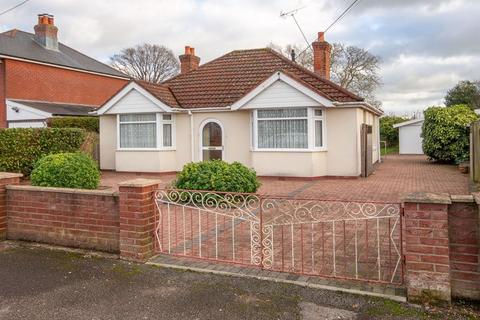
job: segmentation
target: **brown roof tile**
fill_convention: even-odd
[[[134,80],[134,82],[141,86],[143,88],[158,99],[169,106],[175,108],[179,108],[180,106],[177,101],[171,90],[166,86],[161,84],[155,84],[144,81]]]
[[[225,107],[234,103],[270,76],[277,71],[282,71],[304,84],[315,90],[320,94],[333,101],[342,102],[350,102],[363,101],[363,99],[330,81],[322,78],[310,71],[296,64],[269,48],[242,50],[233,51],[209,62],[192,71],[177,76],[166,81],[162,84],[170,89],[178,105],[185,108]]]

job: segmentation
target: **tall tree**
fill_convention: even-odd
[[[340,43],[334,43],[332,46],[331,61],[331,80],[345,88],[361,96],[371,103],[379,107],[382,104],[376,99],[375,92],[381,85],[380,66],[381,58],[369,52],[368,50],[354,46],[346,46]],[[313,53],[311,49],[303,50],[299,47],[295,45],[288,45],[284,47],[271,43],[268,46],[288,57],[291,55],[291,49],[294,49],[297,54],[296,62],[300,65],[310,70],[313,70]]]
[[[472,109],[480,109],[480,81],[473,82],[467,80],[458,82],[457,85],[448,91],[445,97],[445,103],[447,107],[463,104],[468,105]]]
[[[113,67],[137,80],[142,80],[154,83],[159,83],[179,73],[179,63],[171,50],[166,47],[161,45],[149,44],[145,43],[137,46],[123,49],[118,53],[110,57],[110,63]]]

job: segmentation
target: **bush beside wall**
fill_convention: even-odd
[[[42,156],[49,154],[64,152],[75,152],[79,150],[85,138],[85,130],[81,129],[63,128],[11,128],[9,129],[0,129],[0,171],[17,172],[24,174],[25,176],[29,176],[34,165]]]
[[[48,127],[57,128],[80,128],[85,130],[89,132],[94,132],[99,133],[99,118],[97,117],[83,116],[85,117],[53,117],[48,119],[47,123]]]
[[[469,125],[479,117],[466,105],[458,105],[446,108],[442,107],[430,107],[424,111],[424,121],[422,130],[423,144],[423,151],[430,159],[445,162],[450,162],[459,163],[469,159]]]
[[[31,174],[31,181],[34,186],[71,188],[84,189],[97,189],[100,179],[100,173],[96,163],[88,156],[82,153],[58,153],[45,156],[38,160]]]

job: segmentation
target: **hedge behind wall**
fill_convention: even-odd
[[[48,119],[47,123],[48,127],[57,128],[80,128],[90,132],[99,132],[99,118],[97,117],[86,116],[82,117],[76,116],[78,117],[53,117]]]
[[[8,129],[0,129],[0,171],[19,172],[28,177],[36,161],[41,157],[48,154],[67,152],[75,152],[79,150],[85,138],[85,130],[81,129],[67,128],[12,128]]]

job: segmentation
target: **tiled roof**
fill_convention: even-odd
[[[166,81],[162,84],[170,89],[179,105],[183,108],[225,107],[231,105],[252,90],[277,71],[282,71],[317,91],[318,93],[335,102],[352,102],[363,101],[363,99],[343,88],[292,62],[278,53],[268,48],[241,50],[233,51],[184,74],[179,75]]]
[[[164,103],[171,107],[175,108],[179,108],[181,107],[178,103],[170,89],[166,86],[161,84],[155,84],[144,81],[135,80],[134,82],[136,83],[146,90],[151,94]]]
[[[48,50],[34,40],[34,34],[18,30],[11,30],[0,34],[0,55],[2,55],[50,64],[66,67],[119,77],[128,78],[128,76],[103,63],[85,55],[59,42],[58,51]]]

